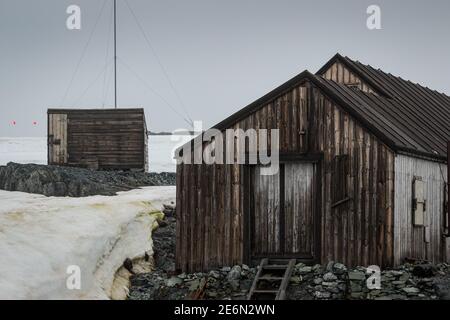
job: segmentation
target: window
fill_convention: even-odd
[[[337,206],[349,200],[348,187],[349,163],[349,159],[348,155],[339,155],[335,156],[331,164],[331,173],[332,178],[331,182],[332,198],[332,207]]]
[[[424,197],[424,182],[421,177],[414,177],[413,184],[413,222],[414,226],[425,226],[425,217],[426,205],[426,201]]]
[[[359,83],[349,83],[345,85],[347,86],[347,87],[354,90],[361,90],[361,84]]]

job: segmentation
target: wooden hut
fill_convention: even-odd
[[[260,175],[261,164],[177,164],[177,226],[176,269],[190,272],[243,263],[253,264],[262,258],[293,258],[309,263],[325,263],[332,260],[341,262],[350,266],[365,265],[393,266],[402,263],[406,258],[437,262],[450,260],[446,210],[447,144],[450,139],[450,97],[337,54],[315,74],[305,71],[213,127],[223,132],[227,129],[280,129],[280,163],[278,175],[269,176]],[[210,144],[206,142],[192,149],[192,153],[203,150]]]
[[[48,109],[48,164],[53,165],[87,167],[104,170],[148,170],[147,135],[147,130],[144,109]]]

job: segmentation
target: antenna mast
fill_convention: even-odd
[[[115,109],[117,109],[117,45],[116,24],[117,17],[116,14],[116,0],[114,0],[114,101]]]

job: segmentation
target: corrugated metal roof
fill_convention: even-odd
[[[355,99],[360,99],[366,108],[362,107],[356,112],[361,112],[369,118],[371,114],[378,119],[372,119],[375,126],[391,137],[397,147],[402,150],[414,153],[421,153],[431,156],[437,155],[446,159],[447,143],[450,139],[450,97],[446,95],[387,73],[383,71],[342,56],[336,55],[316,74],[322,74],[331,65],[338,60],[369,84],[378,92],[380,96],[358,92],[319,77],[323,81],[334,87],[336,91],[345,96],[351,96]]]

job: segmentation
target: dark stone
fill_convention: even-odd
[[[425,278],[432,277],[435,275],[435,271],[434,267],[430,264],[418,264],[420,265],[415,265],[413,269],[412,274],[417,277]]]
[[[130,272],[130,273],[134,274],[133,267],[133,263],[131,259],[130,258],[126,258],[126,259],[123,264],[124,268]]]
[[[28,164],[19,164],[10,162],[5,166],[0,166],[0,189],[10,191],[18,191],[30,193],[41,194],[47,196],[55,196],[84,197],[94,195],[114,195],[119,191],[125,191],[145,186],[171,185],[175,185],[176,181],[176,173],[152,173],[125,171],[95,171],[82,168]],[[169,215],[173,215],[175,211],[175,207],[169,206],[172,208]]]
[[[164,228],[168,226],[168,223],[164,220],[160,220],[159,219],[158,224],[160,228]]]

